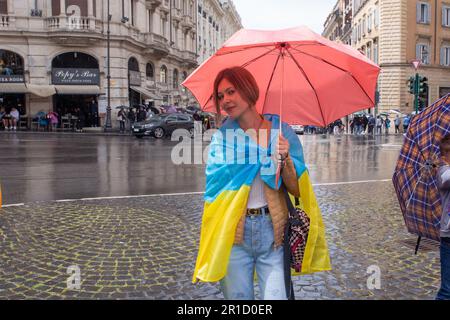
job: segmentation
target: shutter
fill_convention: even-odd
[[[420,46],[421,48],[420,44],[417,44],[416,47],[416,59],[423,60],[421,59],[420,50]]]
[[[444,6],[442,9],[442,26],[446,26],[447,22],[446,21],[446,16],[445,12],[446,14],[446,9]]]
[[[422,22],[420,21],[421,11],[421,5],[422,4],[418,3],[416,5],[416,17],[417,23]]]
[[[427,15],[426,20],[427,18],[427,23],[431,23],[431,14],[430,5],[428,4],[426,4],[427,11]]]
[[[445,65],[445,47],[441,47],[440,54],[440,65]]]

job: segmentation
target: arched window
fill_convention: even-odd
[[[97,59],[90,55],[84,53],[78,52],[68,52],[59,55],[55,57],[52,61],[52,68],[87,68],[98,69],[99,65]]]
[[[160,70],[160,82],[163,83],[167,83],[167,67],[164,65],[163,65]]]
[[[0,75],[23,75],[24,73],[24,65],[23,58],[14,52],[0,49]]]
[[[184,81],[187,77],[187,72],[185,71],[183,71],[182,76],[182,80]]]
[[[137,60],[135,59],[137,58],[132,57],[129,59],[128,66],[129,71],[135,71],[139,72],[139,64]]]
[[[174,69],[173,74],[173,87],[174,89],[178,89],[179,83],[179,73],[177,69]]]
[[[146,76],[148,80],[150,80],[154,78],[154,68],[152,64],[153,63],[147,63],[146,68]]]

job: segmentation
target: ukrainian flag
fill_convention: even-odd
[[[273,155],[278,138],[279,130],[272,130],[270,136],[270,142],[267,149],[259,145],[254,141],[241,129],[235,120],[228,119],[224,124],[214,135],[211,141],[206,171],[206,188],[204,198],[205,202],[202,223],[199,250],[193,277],[193,281],[214,282],[221,280],[226,274],[229,258],[234,241],[237,226],[247,207],[247,202],[252,182],[260,171],[262,180],[273,189],[279,189],[282,182],[281,176],[277,186],[275,185],[276,177],[276,162]],[[310,218],[310,229],[307,241],[301,273],[297,273],[292,269],[292,275],[303,274],[331,270],[331,265],[325,237],[325,230],[320,211],[304,161],[302,147],[298,137],[288,124],[283,123],[282,131],[285,138],[289,140],[290,148],[289,152],[295,166],[299,188],[301,194],[300,205]],[[279,117],[275,115],[264,115],[265,119],[272,121],[273,128],[279,128]]]

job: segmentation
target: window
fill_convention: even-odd
[[[424,64],[430,64],[429,58],[430,54],[429,49],[429,45],[427,44],[417,44],[416,49],[416,58],[420,60]]]
[[[161,83],[165,83],[166,85],[167,81],[167,67],[164,65],[163,65],[160,70],[160,81]]]
[[[198,9],[198,13],[202,14],[202,8],[199,4]]]
[[[371,11],[368,16],[367,26],[368,28],[368,33],[370,33],[372,29],[372,23],[373,15]]]
[[[378,43],[378,39],[374,39],[373,48],[373,53],[374,59],[373,61],[377,64],[379,64],[379,58]]]
[[[7,6],[7,0],[0,0],[0,14],[6,14],[8,13]]]
[[[365,36],[366,32],[366,16],[364,16],[362,22],[362,35]]]
[[[204,10],[203,13],[203,15],[202,15],[204,19],[207,19],[207,14]]]
[[[173,89],[178,89],[179,83],[179,73],[177,69],[174,69],[173,74]]]
[[[148,80],[150,80],[154,78],[154,68],[152,64],[151,63],[147,63],[146,68],[146,76]]]
[[[450,45],[449,45],[441,48],[440,63],[441,65],[449,67],[450,65]]]
[[[442,25],[445,27],[450,27],[450,6],[443,6],[442,17]]]
[[[369,42],[367,45],[366,55],[368,59],[372,60],[372,56],[371,45]]]
[[[429,24],[431,19],[431,16],[430,7],[429,3],[424,2],[421,2],[417,3],[417,23],[425,24]]]
[[[379,13],[379,9],[378,7],[374,9],[374,27],[377,28],[378,28],[379,24],[379,18],[380,20]]]

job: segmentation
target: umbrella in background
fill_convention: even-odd
[[[440,236],[441,202],[440,195],[435,177],[438,169],[441,164],[439,146],[441,140],[450,133],[450,94],[439,100],[419,114],[413,117],[409,126],[393,177],[393,182],[408,231],[419,236],[418,245],[422,236],[439,242]]]

